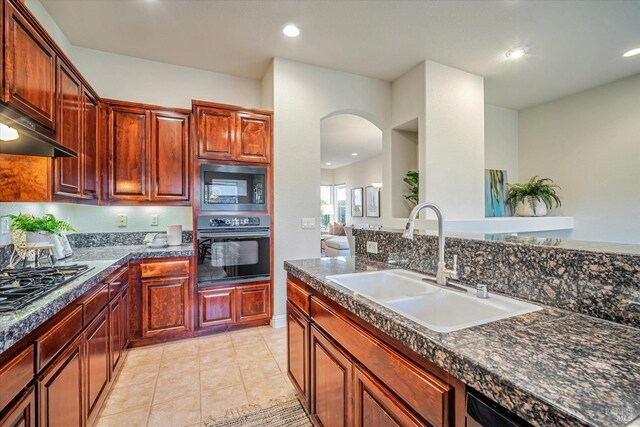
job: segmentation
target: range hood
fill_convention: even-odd
[[[16,154],[33,156],[56,157],[77,157],[77,153],[63,146],[55,141],[55,135],[52,131],[10,107],[5,104],[0,103],[0,153],[7,154]]]

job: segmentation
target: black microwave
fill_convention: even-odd
[[[205,164],[201,166],[200,173],[201,211],[267,211],[267,167],[255,167]]]

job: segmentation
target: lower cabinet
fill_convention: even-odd
[[[0,418],[0,427],[36,427],[36,394],[33,386],[26,390],[20,398],[3,417]]]
[[[238,324],[268,322],[271,316],[271,287],[270,282],[257,282],[259,283],[242,284],[219,287],[202,288],[198,290],[198,327],[203,328],[224,325],[228,326]]]
[[[85,348],[85,359],[86,411],[89,424],[95,419],[100,408],[99,404],[104,396],[110,380],[110,337],[109,308],[105,307],[103,310],[87,328],[84,334]]]
[[[311,382],[311,413],[320,426],[337,427],[350,425],[351,396],[353,373],[354,366],[348,356],[339,349],[314,326],[311,326],[310,344],[311,360],[310,372]]]
[[[83,373],[84,343],[83,336],[79,335],[68,347],[64,352],[55,359],[47,370],[38,378],[39,421],[38,426],[43,427],[72,427],[84,425],[83,398]]]
[[[309,377],[308,373],[309,369],[309,337],[310,321],[292,304],[287,301],[287,347],[288,375],[303,403],[309,410]]]
[[[142,334],[143,338],[185,331],[188,329],[189,277],[143,279],[141,283],[142,307]]]
[[[110,356],[111,370],[115,369],[121,359],[122,353],[123,329],[124,331],[127,319],[124,315],[123,311],[123,300],[122,295],[118,295],[110,302],[109,307],[110,347]]]

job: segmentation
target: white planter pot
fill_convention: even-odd
[[[25,243],[30,246],[40,244],[47,244],[51,242],[50,235],[46,232],[41,231],[37,232],[25,232]]]
[[[536,198],[535,205],[535,213],[528,198],[516,205],[516,215],[523,217],[539,217],[547,215],[547,208],[545,204],[540,200]]]

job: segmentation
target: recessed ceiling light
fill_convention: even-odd
[[[522,57],[528,52],[528,48],[526,47],[518,47],[507,51],[505,54],[506,57],[512,59],[517,59]]]
[[[359,154],[355,152],[351,154],[353,155],[351,156],[356,156]]]
[[[299,36],[300,32],[300,30],[296,25],[290,24],[286,26],[285,26],[282,31],[285,36],[293,38]]]
[[[331,162],[326,162],[325,164],[326,166],[330,166],[331,164]]]
[[[630,57],[635,56],[640,54],[640,48],[637,48],[630,50],[623,54],[624,57]]]

